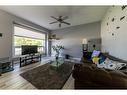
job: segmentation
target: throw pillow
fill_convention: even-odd
[[[91,57],[98,57],[100,53],[100,51],[94,50]]]
[[[98,62],[97,66],[98,68],[102,68],[114,70],[116,69],[116,64],[113,63],[112,60],[111,60],[108,58],[106,58],[105,61],[100,64]]]
[[[127,64],[126,63],[122,63],[117,61],[115,61],[108,59],[109,64],[108,62],[107,67],[109,69],[115,70],[119,70],[122,69],[122,68],[127,66]]]
[[[114,65],[116,63],[116,70],[120,70],[125,67],[126,69],[127,65],[126,63],[116,62],[114,61]]]
[[[105,64],[101,64],[97,63],[97,67],[100,68],[105,68]]]
[[[93,57],[92,59],[93,63],[97,64],[99,60],[99,57]]]
[[[114,70],[116,69],[116,64],[112,63],[114,62],[108,58],[106,58],[106,67],[104,68]]]
[[[103,63],[105,61],[106,57],[101,54],[99,58],[99,64]]]
[[[114,61],[108,58],[106,58],[105,61],[100,64],[99,62],[97,65],[98,68],[103,68],[113,70],[119,70],[125,67],[126,69],[127,65],[126,63],[122,63],[117,61]]]
[[[109,64],[110,63],[108,58],[106,58],[105,61],[100,64],[99,62],[97,65],[97,67],[100,68],[107,68],[107,64]]]

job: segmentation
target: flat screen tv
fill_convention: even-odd
[[[38,47],[37,45],[22,45],[22,55],[31,54],[32,54],[38,53],[38,49],[37,51]]]

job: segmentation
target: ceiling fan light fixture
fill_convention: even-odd
[[[69,18],[67,17],[69,16],[62,17],[64,16],[59,16],[58,18],[53,16],[49,16],[52,18],[56,20],[57,21],[54,21],[48,24],[60,23],[59,24],[59,26],[60,28],[62,23],[68,25],[72,25],[70,23],[63,21]]]
[[[60,40],[60,38],[58,38],[57,39],[56,34],[51,34],[53,35],[49,36],[49,41],[56,40]]]

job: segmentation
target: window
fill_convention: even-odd
[[[45,53],[45,34],[43,33],[41,33],[37,31],[32,30],[25,28],[20,27],[15,25],[14,28],[14,55],[21,55],[22,51],[21,46],[24,45],[37,45],[38,47],[38,52],[46,54]]]

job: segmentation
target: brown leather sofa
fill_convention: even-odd
[[[74,68],[72,75],[75,80],[74,85],[75,85],[75,89],[127,89],[127,75],[124,73],[120,71],[116,71],[110,70],[100,69],[93,65],[76,64],[75,63]]]

